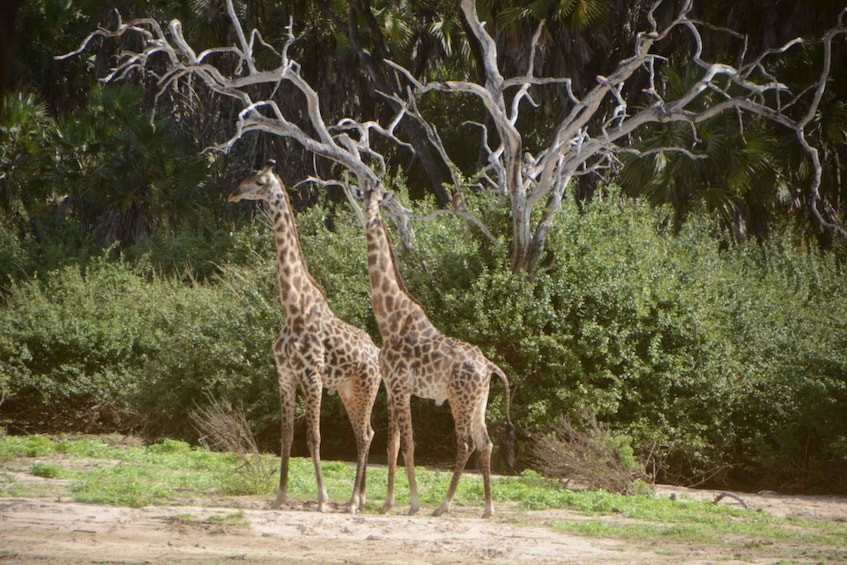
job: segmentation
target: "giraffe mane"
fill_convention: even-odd
[[[298,256],[308,279],[325,300],[327,299],[325,290],[323,288],[311,274],[304,256],[297,226],[294,220],[294,211],[286,192],[287,188],[281,178],[273,169],[271,172],[283,195],[283,201],[291,216],[291,225]],[[275,161],[271,159],[268,164],[272,161],[275,165]]]
[[[390,235],[384,220],[380,214],[378,218],[382,230],[386,238],[390,258],[396,281],[401,291],[415,304],[425,312],[425,309],[421,303],[411,294],[406,286],[404,279],[398,267],[398,263]]]

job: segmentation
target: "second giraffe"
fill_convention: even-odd
[[[411,395],[434,400],[439,404],[448,400],[454,421],[457,453],[453,475],[444,501],[433,513],[437,516],[449,511],[461,475],[472,452],[477,449],[484,483],[485,505],[483,517],[490,517],[493,513],[490,478],[492,444],[487,431],[485,417],[491,376],[496,375],[505,385],[506,431],[509,436],[514,432],[510,418],[510,392],[508,380],[504,372],[486,358],[478,347],[444,335],[433,326],[422,307],[407,290],[400,274],[386,228],[379,211],[380,200],[393,197],[380,185],[364,192],[365,226],[368,255],[369,281],[374,312],[383,342],[380,352],[380,364],[388,396],[389,419],[387,496],[382,512],[387,512],[394,505],[394,485],[397,458],[402,438],[404,459],[410,492],[410,514],[416,513],[419,507],[414,465],[414,450],[410,403]]]

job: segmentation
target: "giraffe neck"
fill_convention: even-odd
[[[304,260],[298,237],[292,209],[283,188],[274,192],[268,201],[273,217],[276,249],[277,253],[277,270],[279,282],[280,300],[288,320],[312,310],[314,306],[326,305],[326,299],[321,288],[309,273]]]
[[[368,252],[368,261],[369,281],[374,314],[382,336],[395,335],[410,315],[417,314],[416,319],[425,320],[426,316],[422,306],[409,294],[400,275],[387,230],[384,222],[378,211],[366,216],[366,236]]]

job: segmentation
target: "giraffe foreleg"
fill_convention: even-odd
[[[393,508],[395,501],[395,480],[397,460],[399,454],[400,442],[400,430],[398,420],[398,414],[400,411],[398,404],[397,394],[392,392],[387,386],[388,394],[388,407],[389,419],[387,443],[387,458],[388,470],[386,499],[382,508],[381,513],[385,514]]]
[[[320,428],[320,417],[322,386],[322,381],[316,373],[312,378],[305,380],[301,383],[303,387],[305,408],[305,414],[307,426],[307,444],[311,455],[317,484],[318,504],[318,512],[325,512],[328,500],[328,496],[323,478],[320,459],[320,445],[321,441]]]
[[[404,395],[401,409],[399,413],[398,424],[403,451],[404,463],[409,487],[410,501],[409,515],[413,515],[417,513],[420,507],[415,473],[414,452],[415,448],[414,443],[410,402],[410,395]]]
[[[296,396],[296,383],[284,373],[282,369],[278,369],[279,377],[279,391],[281,410],[281,451],[279,485],[276,498],[272,504],[272,509],[278,509],[286,500],[290,457],[294,428],[294,416]]]

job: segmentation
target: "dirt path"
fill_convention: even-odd
[[[284,560],[298,562],[436,563],[481,561],[498,562],[530,561],[539,562],[630,562],[619,543],[587,540],[536,528],[514,526],[460,515],[442,519],[400,516],[355,516],[339,513],[320,514],[310,511],[235,510],[231,508],[190,507],[154,507],[135,509],[52,502],[33,499],[5,499],[0,502],[0,557],[20,562],[59,561],[67,563],[105,560],[111,562],[170,562],[202,559],[265,562]]]
[[[622,541],[584,538],[542,527],[547,520],[576,520],[585,518],[567,511],[546,511],[537,515],[504,509],[492,521],[479,519],[476,510],[458,508],[447,517],[388,515],[352,515],[336,512],[322,514],[309,510],[268,511],[258,499],[248,508],[235,508],[209,501],[197,506],[122,508],[38,499],[0,498],[0,559],[18,563],[116,563],[214,561],[325,563],[445,563],[468,562],[507,563],[523,562],[546,563],[722,563],[777,562],[743,555],[723,556],[689,547],[630,548]],[[836,497],[789,497],[762,495],[744,496],[745,503],[776,514],[847,520],[847,499]],[[659,496],[684,495],[688,498],[714,498],[714,492],[662,487]]]

